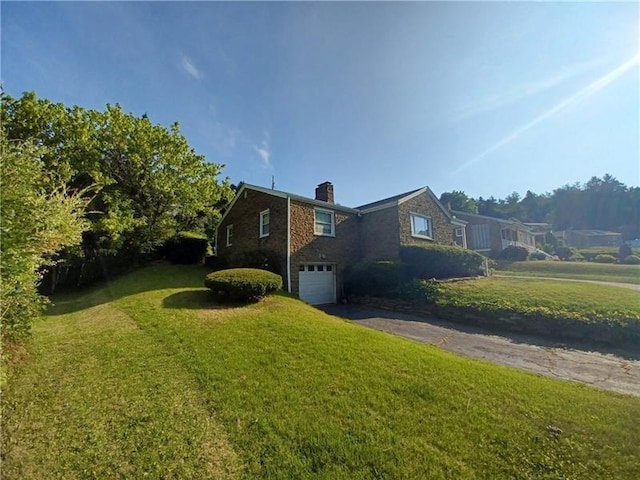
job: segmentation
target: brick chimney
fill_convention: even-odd
[[[318,185],[315,191],[315,199],[318,200],[330,203],[334,203],[334,194],[333,187],[332,183],[327,181]]]

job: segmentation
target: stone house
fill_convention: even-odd
[[[345,267],[363,261],[398,259],[400,245],[432,242],[454,245],[459,238],[464,239],[465,222],[454,218],[442,205],[428,187],[418,189],[355,208],[346,207],[335,203],[333,185],[326,181],[316,188],[314,199],[289,193],[242,183],[236,195],[224,212],[216,234],[216,250],[221,263],[229,267],[249,266],[255,258],[268,258],[270,268],[282,275],[286,289],[312,304],[333,303],[342,296],[342,281]]]

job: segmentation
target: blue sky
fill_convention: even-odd
[[[610,173],[629,186],[640,184],[639,3],[514,3],[480,2],[371,3],[73,2],[35,3],[2,1],[1,76],[5,91],[14,97],[31,90],[52,101],[98,109],[117,102],[136,115],[147,113],[153,122],[168,125],[177,120],[191,145],[209,160],[227,165],[222,173],[235,183],[242,181],[269,187],[273,175],[278,189],[312,197],[316,184],[328,180],[334,183],[337,203],[354,206],[427,185],[436,193],[461,189],[471,196],[503,198],[513,191],[543,193],[563,185]]]

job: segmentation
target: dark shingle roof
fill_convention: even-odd
[[[355,208],[361,210],[372,208],[389,203],[397,201],[418,191],[422,189],[419,188],[414,190],[383,199],[378,201],[363,205]]]

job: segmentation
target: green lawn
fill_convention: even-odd
[[[640,321],[640,304],[638,291],[612,286],[577,282],[565,282],[558,280],[548,280],[500,277],[491,277],[443,284],[444,294],[439,303],[473,307],[479,310],[490,308],[496,310],[511,310],[515,312],[546,314],[555,314],[559,317],[581,319],[589,322],[606,321],[611,322],[629,320]]]
[[[600,264],[596,263],[584,262],[540,261],[526,261],[524,262],[513,262],[500,265],[497,269],[496,273],[502,275],[514,275],[548,277],[603,281],[640,284],[640,265]]]
[[[285,295],[277,295],[249,307],[225,308],[213,304],[209,292],[201,287],[204,269],[158,265],[135,273],[77,299],[66,297],[35,328],[27,360],[12,369],[3,396],[3,478],[479,478],[600,478],[635,479],[640,477],[640,399],[601,391],[456,356],[432,347],[363,328],[330,316]],[[558,438],[549,433],[549,425],[563,429]]]

